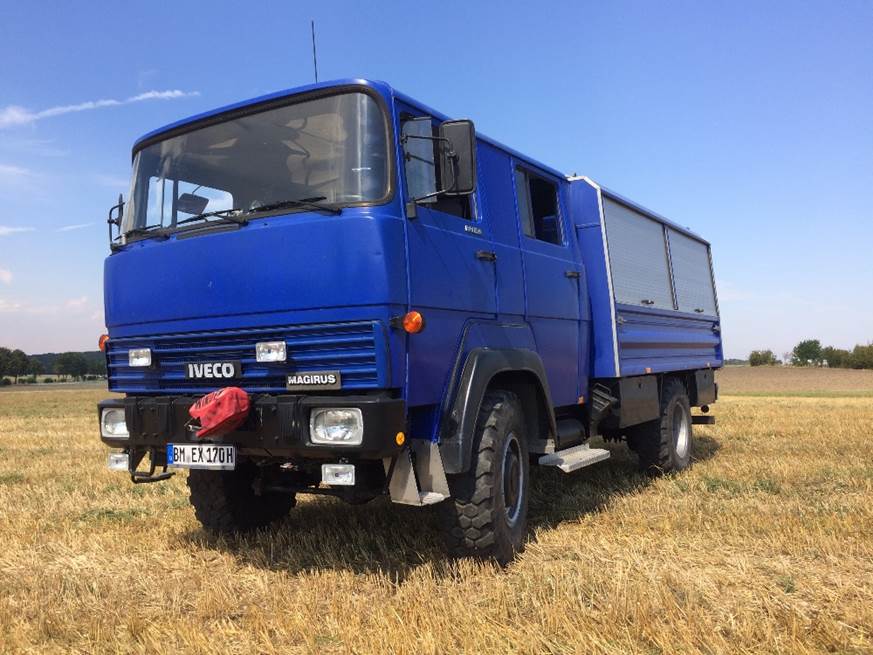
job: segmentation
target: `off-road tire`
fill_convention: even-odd
[[[258,474],[257,466],[249,462],[241,462],[234,471],[190,470],[187,482],[190,492],[189,499],[195,511],[195,515],[205,529],[214,534],[225,535],[248,532],[267,525],[287,515],[296,502],[293,494],[266,493],[256,496],[253,484]]]
[[[527,528],[527,514],[530,475],[528,450],[521,404],[517,396],[511,392],[496,390],[486,393],[478,415],[473,444],[473,456],[470,470],[463,474],[447,476],[452,498],[438,506],[442,533],[448,550],[454,557],[471,556],[492,559],[505,566],[523,549]],[[507,512],[507,497],[511,506]]]
[[[627,444],[638,455],[640,470],[651,475],[659,475],[682,470],[690,466],[693,438],[690,405],[686,389],[679,380],[670,378],[664,381],[661,396],[661,411],[659,419],[631,427],[627,433]]]

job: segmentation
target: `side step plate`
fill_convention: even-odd
[[[538,461],[540,465],[547,466],[555,466],[568,473],[609,458],[610,456],[610,451],[605,449],[591,448],[588,444],[582,444],[574,447],[541,456]]]

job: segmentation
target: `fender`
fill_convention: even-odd
[[[540,393],[546,404],[550,435],[556,434],[556,426],[547,379],[541,358],[535,351],[526,349],[493,349],[482,347],[470,350],[456,385],[456,394],[441,418],[440,439],[439,446],[445,472],[451,475],[467,471],[471,465],[473,440],[476,422],[483,398],[491,380],[500,373],[519,371],[532,374],[538,384]]]

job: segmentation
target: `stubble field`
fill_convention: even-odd
[[[91,389],[12,390],[0,393],[0,652],[407,653],[873,653],[873,375],[821,370],[801,373],[787,369],[734,369],[720,374],[721,400],[712,408],[719,424],[696,427],[695,466],[678,476],[654,480],[636,474],[634,461],[623,445],[611,445],[614,458],[568,476],[557,471],[537,471],[531,513],[532,537],[525,553],[505,571],[486,564],[444,559],[430,512],[378,501],[357,508],[326,498],[302,499],[289,517],[270,530],[243,539],[213,540],[201,530],[188,506],[184,473],[163,484],[132,486],[124,475],[105,470],[106,449],[97,441],[95,402],[107,392]]]

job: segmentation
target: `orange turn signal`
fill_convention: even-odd
[[[403,318],[402,324],[404,330],[408,333],[413,334],[421,332],[424,328],[425,325],[423,316],[417,311],[409,311]]]
[[[100,351],[105,351],[106,345],[109,339],[109,334],[101,334],[98,340],[98,346]]]
[[[395,441],[398,446],[402,446],[405,442],[405,436],[404,432],[401,431],[396,434]]]

